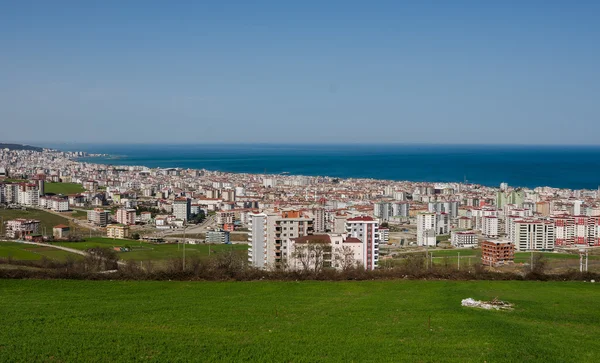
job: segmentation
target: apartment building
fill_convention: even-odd
[[[498,217],[494,216],[486,216],[482,217],[482,233],[485,237],[490,238],[497,238],[499,234],[498,228],[499,220],[498,222]]]
[[[346,232],[348,236],[360,240],[362,244],[363,258],[362,265],[368,270],[373,270],[377,267],[379,259],[379,245],[380,241],[379,236],[379,221],[369,216],[360,216],[358,217],[348,218],[346,222]]]
[[[37,184],[29,183],[22,183],[24,184],[19,184],[18,189],[18,199],[17,203],[26,206],[39,206],[39,188]]]
[[[228,231],[208,231],[206,234],[206,243],[217,244],[229,244],[230,242],[230,232]]]
[[[40,220],[22,219],[13,219],[5,222],[5,233],[6,237],[11,238],[23,238],[26,236],[35,234],[39,233],[40,229]]]
[[[117,210],[115,220],[116,218],[117,223],[123,224],[126,225],[135,225],[136,221],[136,210],[134,209],[128,209],[122,208]]]
[[[173,202],[172,206],[173,212],[172,214],[178,219],[182,220],[185,222],[189,221],[191,210],[191,200],[187,198],[176,198]]]
[[[458,248],[473,248],[477,247],[478,243],[478,239],[477,234],[473,231],[453,231],[451,234],[451,243],[453,247]]]
[[[324,268],[333,268],[339,270],[355,267],[363,267],[365,262],[363,244],[358,238],[348,237],[344,234],[339,234],[327,233],[329,234],[311,235],[291,239],[289,245],[291,253],[287,261],[287,267],[293,270],[310,271],[318,271]]]
[[[69,199],[66,197],[60,197],[41,196],[39,199],[39,206],[43,208],[50,209],[57,212],[64,212],[69,211],[70,207],[69,206]]]
[[[531,251],[538,250],[542,251],[549,250],[553,250],[555,245],[555,232],[554,223],[548,220],[534,219],[523,219],[514,221],[515,229],[513,243],[518,251]]]
[[[514,257],[515,247],[513,243],[509,241],[501,241],[498,240],[494,241],[484,241],[481,243],[482,257],[482,264],[489,266],[499,266],[515,262],[514,261]]]
[[[299,211],[291,210],[287,211],[262,213],[251,213],[248,215],[249,221],[249,250],[248,254],[250,263],[257,268],[269,269],[285,267],[286,260],[290,257],[291,252],[289,243],[291,239],[310,235],[314,233],[313,220]]]
[[[100,208],[96,208],[88,211],[88,222],[90,222],[98,226],[99,226],[103,227],[107,225],[109,221],[110,212],[106,210]]]
[[[417,214],[417,246],[436,246],[436,236],[437,222],[436,213],[426,212]]]
[[[124,239],[129,238],[130,234],[130,227],[126,225],[122,224],[111,224],[106,227],[107,229],[107,237],[111,238]]]

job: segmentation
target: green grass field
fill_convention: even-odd
[[[75,227],[67,218],[51,213],[42,210],[32,209],[25,210],[15,209],[0,209],[0,216],[5,221],[18,218],[33,219],[40,220],[42,229],[40,232],[43,233],[43,228],[46,227],[46,234],[51,235],[53,227],[60,224],[70,225],[73,229]],[[76,227],[83,232],[86,231],[80,227]]]
[[[61,261],[66,260],[69,255],[79,259],[79,255],[74,254],[49,247],[30,245],[14,242],[0,242],[0,258],[6,258],[10,257],[15,260],[40,260],[44,256],[50,259]]]
[[[59,242],[53,243],[58,245],[76,249],[84,250],[94,247],[106,247],[108,248],[130,246],[132,251],[126,252],[119,252],[119,258],[125,260],[147,261],[152,260],[163,260],[180,257],[182,256],[183,248],[181,244],[153,244],[132,240],[125,240],[97,237],[87,238],[85,242]],[[230,250],[242,251],[247,251],[248,246],[244,244],[226,245],[222,244],[216,245],[193,245],[187,244],[186,247],[186,257],[201,256],[209,256],[209,246],[212,253]]]
[[[600,360],[600,317],[595,306],[600,298],[600,288],[594,284],[579,282],[514,282],[485,281],[473,282],[426,281],[301,282],[143,282],[42,280],[0,280],[0,354],[2,361],[95,361],[99,362],[136,361],[170,362],[174,361],[343,362],[383,361],[430,362],[452,361],[457,362],[596,362]],[[468,297],[487,300],[496,297],[516,304],[514,311],[500,312],[461,307],[459,301]]]
[[[81,193],[85,190],[82,185],[73,183],[58,183],[46,182],[44,187],[45,193],[64,194],[64,195]]]

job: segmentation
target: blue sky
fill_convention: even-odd
[[[231,143],[393,143],[600,144],[600,1],[300,1],[0,1],[0,141],[40,142]]]

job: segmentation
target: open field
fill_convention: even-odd
[[[514,282],[482,281],[474,282],[428,281],[300,282],[156,282],[0,280],[0,348],[5,361],[129,361],[138,360],[161,361],[264,361],[269,362],[366,361],[481,362],[485,361],[594,362],[600,360],[600,340],[593,338],[600,334],[600,316],[595,309],[600,296],[600,286],[581,282]],[[460,307],[460,301],[468,297],[487,300],[497,297],[515,304],[515,311],[499,312]]]
[[[47,193],[62,194],[66,195],[71,194],[81,193],[85,190],[82,185],[73,183],[52,183],[46,182],[44,186],[45,192]]]
[[[152,244],[134,240],[125,240],[97,237],[87,238],[85,242],[59,242],[53,243],[61,246],[83,250],[95,247],[106,247],[108,248],[129,246],[132,250],[128,252],[119,252],[119,258],[126,260],[146,261],[153,260],[163,260],[180,257],[182,256],[183,244]],[[200,256],[209,256],[209,247],[211,253],[232,250],[240,251],[244,254],[247,249],[247,245],[223,245],[225,244],[211,245],[204,244],[198,245],[192,245],[188,244],[185,248],[187,257]]]
[[[14,242],[0,242],[0,258],[11,258],[15,260],[39,260],[43,257],[54,260],[63,261],[67,259],[67,256],[71,255],[75,258],[79,258],[79,256],[68,252],[59,250],[49,247],[30,245]]]

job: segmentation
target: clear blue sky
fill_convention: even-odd
[[[600,1],[585,1],[347,1],[59,1],[0,1],[0,141],[45,142],[141,142],[186,143],[195,142],[352,143],[399,143],[600,144]]]

